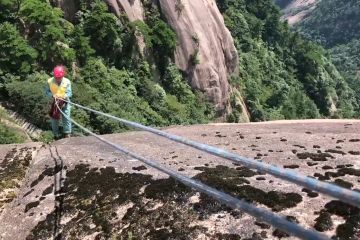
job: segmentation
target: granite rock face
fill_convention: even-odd
[[[205,91],[211,100],[219,110],[227,109],[230,92],[230,88],[228,80],[230,76],[236,69],[238,65],[238,55],[231,35],[229,31],[226,27],[222,16],[218,9],[214,0],[160,0],[161,11],[165,16],[170,26],[174,29],[177,34],[179,43],[175,53],[175,60],[179,68],[187,73],[192,87]]]
[[[253,239],[256,234],[268,239],[275,239],[284,233],[240,211],[231,210],[136,160],[125,156],[89,137],[65,139],[46,145],[34,143],[22,145],[0,145],[0,239],[130,239]],[[330,237],[336,235],[340,240],[360,235],[360,210],[326,196],[231,162],[204,153],[144,132],[129,132],[124,134],[106,135],[105,138],[141,155],[153,159],[166,166],[240,198],[245,199],[263,208],[270,209],[307,228],[315,228]],[[250,157],[298,171],[305,175],[355,190],[360,190],[360,170],[358,150],[360,145],[360,121],[314,120],[245,124],[215,124],[169,128],[166,131]],[[297,239],[291,236],[283,239]]]

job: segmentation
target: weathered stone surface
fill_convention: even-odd
[[[112,8],[114,12],[118,17],[124,11],[127,15],[130,21],[141,20],[145,19],[144,18],[144,10],[142,5],[141,0],[105,0]]]
[[[116,237],[127,239],[131,235],[136,239],[216,239],[230,235],[235,239],[251,238],[253,234],[264,232],[271,240],[274,228],[261,228],[254,218],[240,211],[233,211],[198,193],[170,179],[165,175],[149,167],[142,167],[143,163],[124,156],[93,138],[92,137],[64,139],[45,147],[35,146],[37,153],[31,160],[26,172],[15,191],[16,195],[11,202],[6,203],[0,216],[0,239],[53,239],[61,233],[61,239],[96,239]],[[306,164],[312,159],[300,159],[291,151],[315,153],[341,145],[344,153],[359,148],[359,143],[349,139],[359,139],[360,121],[312,121],[299,121],[247,124],[215,124],[170,128],[166,131],[232,151],[248,157],[261,156],[263,161],[280,166],[294,164],[300,166],[296,170],[306,175],[312,176],[316,173],[322,176],[327,176],[329,182],[341,179],[352,184],[352,189],[360,189],[358,177],[360,169],[359,156],[348,154],[344,155],[338,154],[315,166]],[[104,137],[144,156],[154,159],[175,170],[182,169],[181,173],[194,177],[265,208],[270,208],[282,215],[297,219],[302,226],[313,228],[320,210],[328,211],[334,223],[332,230],[323,232],[330,237],[338,233],[347,236],[352,233],[347,226],[358,226],[357,209],[352,208],[353,216],[339,221],[343,211],[332,203],[332,199],[322,194],[310,197],[303,188],[256,171],[252,171],[224,160],[143,132],[131,132],[123,134],[103,136]],[[12,152],[14,146],[0,146],[0,164],[4,163],[5,156]],[[18,145],[15,149],[23,149],[25,145]],[[314,143],[321,148],[313,149]],[[333,167],[323,169],[324,165]],[[260,176],[265,180],[258,180]]]
[[[214,0],[159,0],[161,9],[171,27],[174,29],[177,34],[179,43],[175,53],[175,60],[179,68],[188,73],[191,84],[194,88],[204,90],[219,110],[223,110],[227,107],[229,98],[230,90],[228,79],[232,73],[236,70],[238,63],[238,55],[231,35],[229,31],[226,27],[222,16],[218,9]],[[200,64],[194,65],[192,58],[198,58]]]

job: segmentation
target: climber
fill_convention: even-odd
[[[70,100],[72,94],[71,83],[69,79],[65,78],[66,71],[64,66],[59,65],[54,68],[53,73],[54,77],[48,79],[45,90],[46,96],[53,99],[49,113],[51,120],[51,125],[52,129],[55,139],[60,139],[59,126],[59,121],[61,117],[60,111],[57,109],[56,102],[61,109],[67,117],[70,117],[70,112],[71,108],[70,104],[67,103],[63,100]],[[71,135],[72,127],[71,122],[64,116],[62,116],[63,129],[64,137],[68,139]]]

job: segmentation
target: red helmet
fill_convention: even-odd
[[[63,78],[65,75],[65,70],[64,66],[56,66],[53,71],[54,77],[57,78]]]

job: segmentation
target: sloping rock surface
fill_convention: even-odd
[[[142,5],[141,0],[105,0],[112,8],[113,10],[116,14],[118,17],[124,11],[127,15],[130,21],[141,20],[145,19],[144,18],[144,10]]]
[[[317,3],[322,0],[275,0],[275,1],[282,9],[284,14],[283,19],[287,20],[290,25],[293,25],[298,23],[308,16],[315,9],[317,4]]]
[[[231,210],[169,178],[165,175],[115,151],[91,137],[66,139],[47,145],[10,145],[0,146],[0,173],[2,206],[0,216],[0,239],[6,239],[241,239],[295,239],[241,211]],[[359,209],[273,177],[198,151],[143,132],[129,132],[104,137],[142,155],[156,160],[169,167],[264,208],[270,209],[306,227],[319,229],[330,237],[336,235],[340,239],[359,239],[360,229]],[[310,176],[356,190],[360,190],[360,122],[356,121],[313,121],[280,122],[248,124],[217,124],[170,128],[166,131],[273,164],[296,170]]]
[[[218,109],[225,109],[229,96],[229,87],[228,78],[236,69],[238,62],[237,52],[231,35],[229,31],[225,26],[222,15],[220,13],[214,0],[160,0],[160,6],[171,27],[175,30],[178,36],[179,43],[175,54],[176,62],[180,69],[188,73],[193,87],[206,91],[211,100],[216,103]],[[192,61],[197,57],[200,63],[195,65]]]

